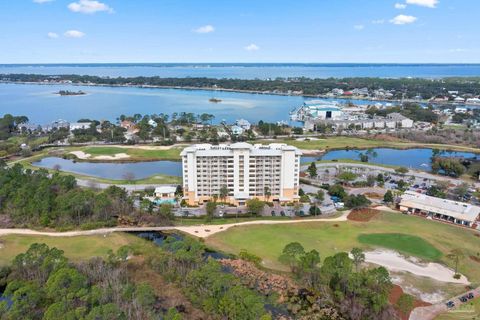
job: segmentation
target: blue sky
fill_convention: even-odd
[[[480,1],[474,0],[220,0],[0,0],[0,63],[180,62],[433,62],[480,63]]]

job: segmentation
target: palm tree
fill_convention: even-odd
[[[351,253],[355,267],[357,274],[358,272],[359,267],[364,261],[365,263],[365,255],[361,249],[355,247],[355,248],[352,249],[350,253]]]
[[[264,189],[264,195],[268,203],[270,196],[271,198],[271,194],[272,195],[269,187],[267,186],[265,186]]]
[[[225,202],[229,192],[228,187],[225,185],[223,185],[220,189],[219,194],[221,200],[222,198],[222,202]]]

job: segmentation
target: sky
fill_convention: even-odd
[[[0,63],[95,63],[172,62],[300,62],[336,63],[345,62],[387,63],[480,63],[480,0],[252,0],[0,0]]]

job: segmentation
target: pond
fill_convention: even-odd
[[[63,171],[105,179],[118,180],[126,179],[129,176],[135,179],[144,179],[156,175],[181,176],[182,174],[181,162],[161,160],[161,161],[140,162],[120,163],[103,163],[81,162],[77,162],[73,160],[56,157],[47,157],[33,163],[34,166],[51,169],[57,168]]]
[[[145,232],[127,232],[144,239],[152,242],[161,247],[165,241],[168,237],[172,237],[179,241],[184,239],[182,235],[174,233],[163,233],[158,231],[152,232],[147,231]],[[203,257],[206,259],[210,257],[217,260],[228,258],[228,255],[206,248]]]
[[[426,148],[403,149],[381,148],[375,148],[371,149],[351,150],[335,150],[329,151],[323,155],[316,157],[302,157],[302,163],[323,160],[336,160],[343,159],[360,160],[361,154],[369,153],[369,163],[376,164],[403,166],[409,168],[427,171],[431,170],[431,159],[434,154],[434,150]],[[440,156],[447,157],[457,157],[469,159],[480,159],[480,154],[466,152],[444,151],[440,151]]]

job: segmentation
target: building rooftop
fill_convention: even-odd
[[[160,187],[156,187],[154,193],[162,193],[160,194],[175,193],[176,191],[176,187],[174,186],[158,186]]]
[[[466,203],[444,199],[430,196],[411,191],[406,191],[403,195],[400,204],[401,206],[417,208],[423,210],[445,215],[458,219],[471,222],[475,222],[480,214],[480,207]]]
[[[301,155],[301,151],[297,148],[286,144],[276,143],[272,143],[268,145],[257,144],[253,145],[245,142],[239,142],[228,145],[224,144],[215,145],[207,144],[198,144],[187,147],[181,152],[181,157],[189,153],[193,152],[200,156],[228,156],[233,154],[233,150],[248,149],[252,155],[281,155],[283,151],[294,151],[297,155]]]

